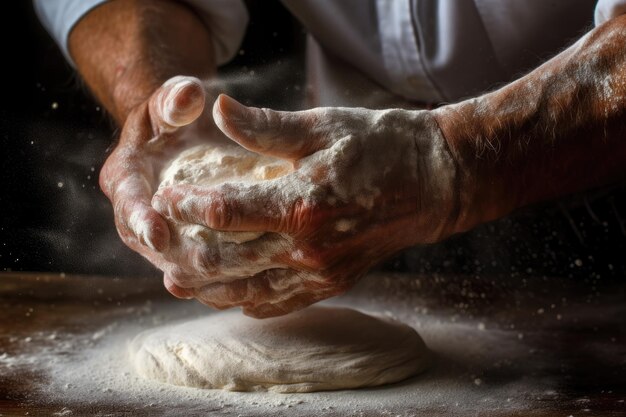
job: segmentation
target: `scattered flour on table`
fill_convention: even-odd
[[[517,333],[488,328],[484,331],[477,331],[477,323],[451,323],[448,317],[421,315],[387,304],[348,305],[369,313],[397,316],[412,327],[418,329],[428,347],[435,353],[433,366],[417,377],[392,385],[354,390],[283,394],[271,392],[235,392],[176,386],[140,377],[134,370],[128,356],[128,341],[146,329],[192,319],[208,313],[204,306],[178,302],[156,303],[125,316],[116,327],[105,326],[90,333],[74,333],[57,332],[54,340],[50,340],[47,348],[24,352],[16,356],[8,355],[0,364],[11,363],[11,367],[0,366],[0,378],[3,372],[20,372],[24,368],[38,370],[46,379],[36,387],[50,404],[57,404],[59,409],[82,410],[86,407],[115,410],[132,408],[142,415],[204,415],[211,414],[228,416],[249,415],[297,416],[410,415],[467,415],[467,407],[487,413],[491,410],[527,410],[532,398],[541,397],[543,392],[557,389],[553,381],[522,378],[495,385],[480,373],[500,362],[513,366],[520,363],[521,373],[531,375],[546,364],[533,362],[526,346],[517,339]],[[33,335],[33,339],[47,339],[47,334]],[[336,302],[326,302],[322,305],[342,305]],[[482,379],[482,385],[476,385],[475,378]]]

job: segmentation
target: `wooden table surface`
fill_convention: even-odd
[[[418,328],[431,348],[446,358],[464,349],[451,347],[445,332],[436,332],[437,326],[449,326],[451,332],[462,323],[465,328],[475,328],[478,339],[486,328],[523,347],[527,363],[519,363],[506,367],[481,365],[484,369],[469,371],[434,371],[423,376],[421,389],[433,393],[440,388],[423,386],[429,378],[467,379],[474,391],[462,390],[478,397],[464,397],[455,402],[454,391],[438,399],[401,408],[383,405],[369,410],[365,398],[356,415],[456,415],[626,416],[626,283],[615,283],[591,290],[585,284],[556,279],[541,279],[513,282],[501,277],[482,278],[379,273],[368,276],[352,291],[337,301],[391,314],[414,325],[430,319],[430,327]],[[154,307],[143,312],[144,319],[162,310],[160,306],[190,306],[189,302],[175,300],[163,290],[158,280],[141,278],[121,278],[28,273],[2,273],[0,280],[0,415],[213,415],[197,407],[192,411],[178,410],[174,412],[164,404],[144,408],[117,398],[114,402],[100,399],[52,397],[44,392],[52,377],[36,361],[20,360],[45,349],[60,357],[69,353],[53,350],[58,341],[90,335],[89,340],[97,340],[92,334],[112,324],[131,320],[147,302]],[[487,409],[467,399],[496,397],[502,388],[523,379],[530,387],[548,382],[552,389],[539,393],[517,393],[526,406],[500,410],[497,406]],[[330,407],[322,411],[304,405],[300,408],[277,409],[274,415],[347,415],[352,413]],[[248,409],[238,409],[236,404],[227,410],[221,409],[220,415],[260,415]],[[341,394],[319,393],[316,401],[335,395],[336,401],[344,401],[352,395],[347,391]],[[396,390],[403,390],[404,395],[412,389],[410,384],[389,390],[390,399]],[[204,308],[194,304],[193,312]],[[81,349],[93,348],[91,342]]]

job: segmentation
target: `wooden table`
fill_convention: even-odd
[[[426,276],[375,273],[367,277],[352,291],[334,302],[392,315],[416,327],[439,358],[432,370],[410,382],[373,391],[371,395],[358,391],[308,394],[303,397],[284,396],[287,405],[274,407],[272,415],[457,415],[626,416],[626,284],[612,283],[593,290],[585,285],[555,278],[515,281],[505,277]],[[183,404],[175,410],[158,401],[149,406],[112,394],[112,400],[103,400],[101,395],[77,397],[50,396],[45,390],[60,376],[50,375],[38,360],[28,361],[44,349],[53,360],[67,361],[73,355],[72,338],[82,342],[81,351],[93,349],[117,331],[101,331],[128,322],[148,323],[154,315],[167,316],[164,311],[176,311],[172,318],[195,316],[208,310],[196,303],[175,300],[166,293],[157,279],[26,273],[2,273],[0,281],[0,415],[263,415],[262,408],[251,407],[264,397],[260,393],[239,407],[237,397],[221,397],[221,407],[214,407],[215,399],[186,410]],[[483,351],[472,367],[464,363],[463,352],[474,342]],[[372,394],[389,398],[377,406],[371,401]],[[347,406],[322,407],[327,399]],[[505,387],[511,387],[508,399],[501,396]],[[506,362],[507,349],[517,352]],[[518,392],[517,386],[530,387],[528,392]],[[506,408],[507,400],[521,405]],[[67,345],[64,349],[57,348],[61,341]],[[289,398],[306,398],[291,403]],[[489,340],[502,340],[491,346]],[[427,400],[418,397],[428,392]],[[416,400],[410,400],[413,390]]]

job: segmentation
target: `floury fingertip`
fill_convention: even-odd
[[[172,126],[178,127],[186,125],[192,122],[198,118],[204,109],[205,99],[205,92],[200,80],[193,77],[176,77],[164,84],[165,93],[161,103],[161,114],[164,122]]]

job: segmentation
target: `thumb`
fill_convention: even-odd
[[[149,103],[149,110],[156,130],[170,130],[187,125],[193,122],[202,114],[205,104],[205,92],[201,81],[195,77],[185,76],[176,76],[166,81],[152,96]]]
[[[326,147],[326,138],[318,127],[320,116],[315,110],[293,112],[277,111],[264,108],[246,107],[228,96],[221,94],[216,100],[213,107],[213,117],[216,124],[228,137],[250,151],[289,160],[301,159]]]

